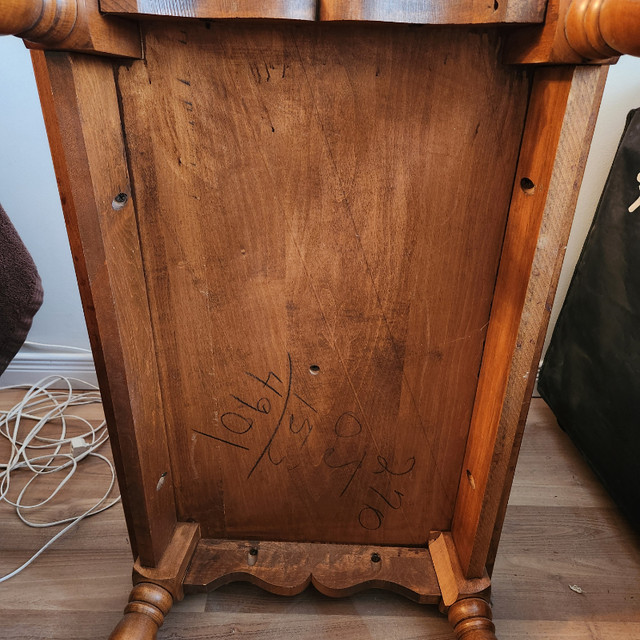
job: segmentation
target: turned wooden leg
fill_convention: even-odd
[[[173,599],[169,591],[152,583],[138,583],[132,590],[129,598],[129,602],[125,608],[123,617],[110,636],[109,640],[155,640],[157,631],[162,624],[165,616],[173,605]]]
[[[490,604],[484,599],[479,597],[470,597],[459,600],[450,606],[448,613],[448,618],[455,631],[457,640],[497,640],[495,634],[495,627],[492,621],[492,613]]]

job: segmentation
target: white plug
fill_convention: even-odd
[[[71,453],[74,458],[79,458],[90,450],[90,445],[85,441],[84,437],[80,436],[78,437],[72,438],[70,442],[71,446]]]

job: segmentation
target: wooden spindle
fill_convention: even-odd
[[[23,38],[31,41],[46,44],[54,44],[62,41],[69,36],[75,25],[78,13],[77,0],[0,0],[0,35],[18,35]]]
[[[449,607],[448,618],[456,634],[457,640],[496,640],[495,632],[495,628],[492,621],[492,616],[491,607],[487,601],[480,597],[470,597],[459,600]]]
[[[157,631],[162,624],[165,616],[173,605],[173,599],[170,593],[162,587],[151,583],[138,583],[133,589],[126,607],[124,616],[110,636],[110,640],[155,640]]]
[[[608,58],[622,54],[640,56],[640,0],[572,0],[565,18],[565,32],[567,40],[572,49],[582,57],[589,60],[596,60]]]
[[[36,24],[42,11],[43,0],[35,0],[31,1],[23,0],[2,0],[0,3],[0,35],[14,35],[30,29]]]

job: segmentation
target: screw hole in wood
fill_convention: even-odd
[[[120,210],[125,206],[128,199],[128,194],[123,192],[119,192],[114,198],[112,202],[112,208],[115,210]]]
[[[520,182],[521,190],[526,194],[530,195],[534,193],[535,189],[535,183],[531,179],[527,177],[523,177]]]
[[[466,471],[467,478],[471,487],[471,488],[475,490],[476,486],[475,480],[472,474],[468,468]]]
[[[163,472],[160,477],[157,484],[156,489],[156,491],[159,491],[163,485],[165,481],[165,479],[168,474],[168,472]]]
[[[311,375],[316,375],[320,372],[320,368],[318,365],[314,364],[311,364],[309,368],[309,373],[310,371]]]

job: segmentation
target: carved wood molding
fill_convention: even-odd
[[[292,596],[302,592],[311,584],[323,594],[333,597],[345,597],[369,588],[379,588],[393,591],[419,603],[434,604],[440,602],[440,591],[429,549],[417,548],[259,541],[259,542],[204,539],[198,545],[184,581],[185,593],[208,591],[232,582],[246,581],[278,595]]]
[[[142,58],[142,47],[138,25],[133,22],[102,15],[99,10],[98,0],[0,0],[0,35],[16,35],[23,38],[29,47],[78,51],[134,58]]]
[[[640,55],[640,2],[636,0],[572,0],[565,18],[565,34],[570,47],[584,58],[590,60],[600,60],[623,54]]]
[[[80,51],[136,58],[143,57],[138,24],[115,17],[168,16],[179,18],[278,18],[300,20],[374,21],[431,24],[533,23],[542,21],[544,3],[539,0],[523,3],[495,2],[495,11],[486,5],[459,0],[447,4],[445,10],[436,2],[416,3],[410,0],[392,4],[381,0],[369,4],[344,0],[327,0],[317,3],[312,0],[274,0],[264,3],[253,0],[239,9],[231,9],[223,0],[206,0],[202,2],[153,0],[0,0],[0,35],[18,35],[26,40],[32,48],[43,48]],[[640,55],[640,2],[636,0],[549,0],[544,25],[526,28],[515,33],[507,44],[506,62],[525,64],[578,63],[587,61],[606,62],[621,54]]]
[[[545,0],[502,0],[494,2],[483,0],[271,0],[246,0],[238,3],[225,0],[139,0],[99,0],[102,12],[125,16],[165,16],[210,19],[241,18],[275,18],[295,20],[360,21],[430,24],[462,24],[541,23],[544,17]]]
[[[453,0],[439,1],[429,0],[318,0],[320,20],[337,21],[351,20],[425,24],[510,24],[543,23],[546,4],[545,0],[528,0],[524,2],[516,0],[503,0],[492,2],[481,0]]]
[[[528,27],[511,34],[505,48],[505,62],[517,64],[549,64],[612,63],[621,54],[640,55],[640,2],[636,0],[549,0],[545,24],[540,27]]]
[[[123,16],[138,17],[168,16],[178,18],[219,19],[282,19],[314,21],[317,15],[316,0],[244,0],[240,2],[229,2],[229,0],[200,0],[196,2],[192,0],[100,0],[100,10],[105,13]]]

